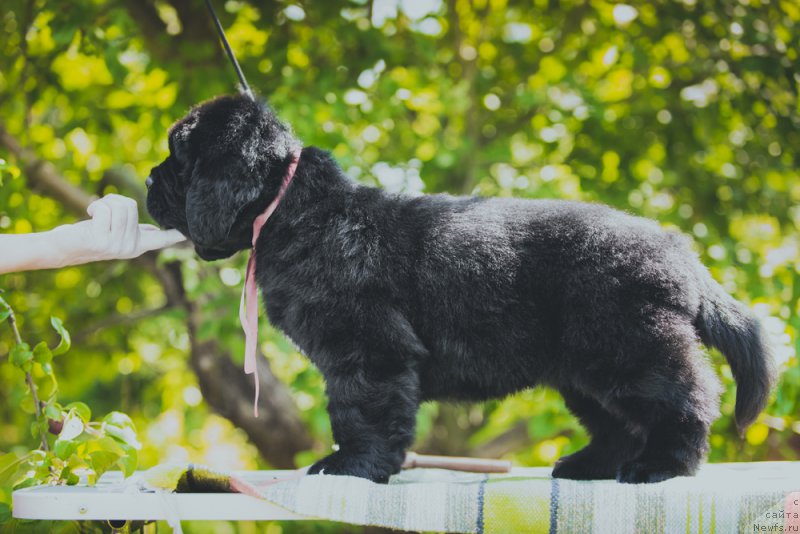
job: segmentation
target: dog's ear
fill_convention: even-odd
[[[195,162],[192,171],[191,184],[186,195],[186,218],[191,239],[198,248],[211,249],[219,248],[228,240],[233,226],[240,214],[255,201],[264,196],[265,176],[259,176],[240,158],[225,158],[224,164],[215,158],[200,157]]]

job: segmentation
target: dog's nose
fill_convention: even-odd
[[[148,189],[152,186],[153,182],[153,180],[152,176],[148,176],[145,182],[145,184]]]

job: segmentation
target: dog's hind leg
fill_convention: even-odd
[[[354,368],[325,372],[326,387],[329,398],[328,410],[330,415],[334,438],[340,449],[318,462],[309,469],[308,474],[348,475],[360,477],[383,483],[387,482],[390,475],[399,472],[405,456],[405,451],[413,443],[417,409],[419,402],[419,382],[415,369],[403,367],[389,371],[383,368],[380,373],[370,372],[359,366]]]
[[[617,475],[617,481],[629,483],[657,482],[677,476],[692,476],[707,453],[709,428],[718,415],[718,401],[719,383],[706,364],[704,357],[699,348],[695,348],[693,356],[682,360],[683,368],[669,376],[660,378],[671,380],[673,384],[667,395],[656,395],[626,403],[628,413],[637,420],[651,422],[646,444],[639,456],[621,465]]]
[[[689,306],[680,307],[682,296],[681,288],[657,287],[648,293],[637,294],[634,286],[629,286],[626,293],[610,293],[601,313],[592,320],[591,310],[585,307],[569,315],[564,343],[567,354],[571,354],[569,385],[600,401],[605,408],[629,428],[637,426],[644,429],[645,444],[639,455],[624,461],[616,472],[616,480],[627,483],[654,482],[694,473],[708,450],[707,439],[710,425],[718,415],[719,384],[703,353],[693,321],[696,314]]]
[[[611,413],[597,401],[573,389],[563,389],[561,393],[569,410],[578,417],[583,425],[591,435],[591,442],[585,447],[577,452],[559,459],[554,466],[552,476],[556,478],[563,478],[581,480],[614,479],[620,467],[623,463],[636,457],[641,451],[645,442],[644,428],[636,424],[626,423]]]

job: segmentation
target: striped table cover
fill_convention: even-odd
[[[506,475],[482,475],[430,469],[407,470],[393,477],[388,485],[375,484],[359,478],[321,475],[294,478],[256,489],[261,498],[305,517],[418,531],[478,533],[546,532],[553,533],[689,533],[800,532],[800,462],[706,464],[695,477],[682,477],[656,484],[629,485],[608,481],[575,481],[552,479],[548,468],[518,468]]]

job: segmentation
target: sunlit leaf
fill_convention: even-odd
[[[60,406],[56,404],[49,404],[45,406],[44,413],[46,417],[56,420],[60,420],[62,416],[62,410]]]
[[[130,417],[126,414],[117,411],[113,411],[108,414],[103,418],[103,422],[122,428],[132,428],[135,432],[135,427]]]
[[[64,326],[62,321],[56,317],[51,317],[51,324],[52,326],[60,336],[60,342],[52,351],[53,355],[56,356],[60,355],[68,351],[71,346],[71,338],[69,333]]]
[[[33,352],[33,358],[37,363],[44,364],[49,364],[53,357],[53,354],[45,342],[40,342],[34,347]]]
[[[122,428],[112,424],[106,423],[103,428],[107,434],[119,442],[128,445],[133,448],[137,449],[141,449],[141,444],[138,440],[135,431],[129,427]]]
[[[0,486],[9,486],[14,484],[14,477],[17,472],[25,463],[29,459],[29,455],[24,455],[20,457],[12,453],[7,453],[0,456]]]
[[[72,413],[64,420],[64,424],[58,439],[60,441],[68,441],[76,438],[84,431],[84,424],[80,417],[76,413]]]
[[[69,404],[64,407],[64,410],[67,411],[74,410],[77,415],[81,418],[84,423],[91,421],[91,410],[88,405],[82,402],[78,401]]]
[[[89,455],[91,463],[91,467],[95,472],[98,478],[117,463],[121,459],[121,455],[116,453],[103,450],[90,452]],[[135,471],[135,464],[133,468]]]
[[[76,450],[79,444],[76,442],[71,440],[57,439],[54,444],[53,452],[59,459],[63,460],[67,460]]]
[[[22,368],[33,359],[34,355],[28,344],[23,342],[15,345],[11,350],[9,356],[11,363],[18,367]]]
[[[138,463],[138,453],[136,448],[130,447],[125,447],[126,454],[118,460],[118,464],[121,468],[125,476],[128,477],[135,473]]]

